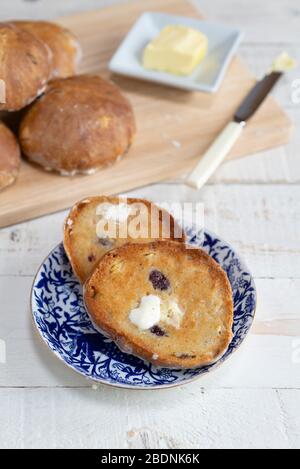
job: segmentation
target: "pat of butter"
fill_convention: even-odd
[[[207,37],[198,30],[181,25],[171,25],[165,27],[158,36],[145,47],[143,58],[143,64],[145,68],[172,73],[178,75],[190,75],[206,54],[208,43]]]
[[[132,323],[136,325],[139,329],[144,330],[149,329],[160,321],[160,298],[155,295],[149,295],[141,298],[141,301],[139,307],[132,310],[129,315],[129,318]]]
[[[174,299],[170,298],[168,298],[162,303],[161,308],[161,321],[172,326],[177,329],[179,329],[184,315],[183,311],[180,308],[178,304]]]
[[[297,66],[297,61],[290,56],[289,56],[287,52],[283,52],[273,61],[272,66],[272,71],[281,72],[283,72],[291,70]]]
[[[184,314],[175,300],[171,298],[167,298],[162,301],[158,296],[154,295],[143,296],[139,306],[131,311],[129,315],[129,320],[140,329],[145,330],[149,329],[161,321],[179,330]]]

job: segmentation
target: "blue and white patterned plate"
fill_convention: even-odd
[[[131,355],[121,352],[114,343],[95,330],[84,307],[82,292],[82,288],[73,273],[62,244],[58,245],[49,255],[41,266],[34,280],[31,297],[33,318],[39,333],[52,351],[71,368],[88,378],[103,383],[118,387],[148,389],[155,389],[185,384],[214,369],[226,360],[241,344],[249,331],[255,314],[256,298],[255,286],[251,275],[243,262],[229,245],[210,232],[198,232],[193,229],[187,229],[187,238],[191,244],[201,247],[219,263],[227,273],[233,290],[234,308],[234,323],[233,327],[234,337],[225,355],[215,364],[195,369],[185,369],[179,370],[157,367]]]

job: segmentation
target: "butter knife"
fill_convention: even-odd
[[[184,182],[193,188],[200,189],[206,182],[225,158],[239,137],[248,120],[256,111],[263,102],[283,73],[279,71],[273,71],[257,82],[247,95],[234,115],[232,121],[228,123],[202,157],[197,165],[187,177]]]

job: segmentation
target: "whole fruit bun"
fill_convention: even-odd
[[[51,76],[56,78],[60,77],[62,78],[74,75],[81,55],[81,51],[79,43],[74,35],[68,30],[55,23],[40,21],[14,21],[13,23],[17,26],[30,33],[48,46],[52,53],[51,66]]]
[[[29,160],[42,166],[46,169],[58,171],[63,175],[73,175],[77,173],[90,174],[98,168],[114,163],[118,159],[127,151],[133,140],[135,133],[135,122],[132,107],[116,85],[98,76],[86,75],[81,75],[68,78],[54,80],[50,82],[44,95],[32,105],[21,122],[19,133],[19,137],[22,150]]]
[[[31,34],[10,23],[0,23],[0,78],[5,82],[5,103],[0,103],[0,110],[14,111],[23,108],[29,104],[44,91],[51,72],[50,61],[51,51],[47,46]]]
[[[13,133],[0,121],[0,190],[1,190],[14,182],[19,172],[20,162],[20,149],[16,139]]]

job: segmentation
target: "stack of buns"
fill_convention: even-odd
[[[5,123],[10,125],[19,137],[20,150],[27,159],[45,169],[56,171],[62,175],[73,175],[79,173],[90,174],[99,168],[113,163],[126,153],[132,142],[135,134],[135,122],[132,107],[116,85],[98,76],[84,75],[76,75],[81,52],[80,45],[72,33],[59,25],[43,21],[13,21],[0,23],[0,85],[5,98],[0,103],[1,134],[0,140],[3,150],[0,154],[0,189],[15,181],[19,166],[15,164],[16,151],[10,143],[12,138],[9,131],[3,131]]]
[[[232,337],[233,307],[231,287],[226,274],[218,264],[205,252],[187,245],[181,228],[169,213],[150,202],[142,199],[125,199],[104,196],[85,199],[73,207],[64,225],[64,247],[75,274],[83,285],[86,309],[96,329],[115,341],[121,350],[147,360],[157,365],[175,368],[196,368],[213,363],[226,352]]]

